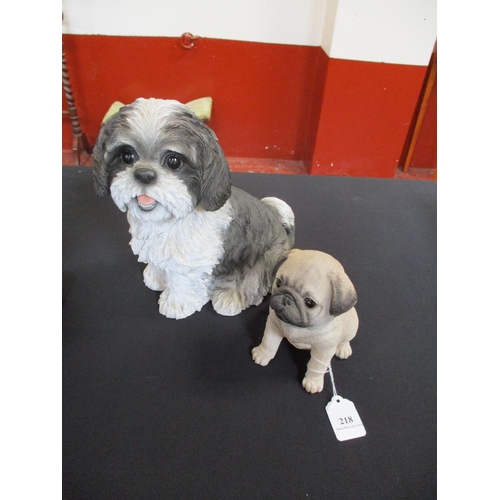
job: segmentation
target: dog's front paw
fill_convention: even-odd
[[[201,309],[206,302],[201,301],[184,301],[174,300],[172,296],[168,295],[165,291],[160,295],[159,304],[159,312],[166,317],[174,319],[183,319],[201,310]]]
[[[263,345],[260,345],[252,349],[252,357],[255,363],[256,363],[262,366],[266,366],[272,360],[274,356],[272,355],[261,346]]]
[[[311,375],[306,374],[302,382],[302,386],[310,393],[317,393],[322,391],[324,386],[324,376],[311,376]]]
[[[152,264],[148,264],[144,270],[143,275],[145,285],[152,290],[157,291],[161,291],[165,290],[167,282],[166,281],[166,276],[165,272]]]
[[[335,355],[341,359],[347,359],[352,353],[352,349],[349,342],[345,342],[338,345]]]
[[[218,314],[226,316],[234,316],[240,313],[244,309],[246,309],[246,305],[242,303],[241,296],[237,290],[224,289],[226,290],[218,290],[213,293],[212,298],[212,304],[214,309]]]

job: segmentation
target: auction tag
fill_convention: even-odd
[[[366,431],[357,411],[354,405],[351,401],[335,395],[325,408],[336,436],[339,441],[343,441],[365,436],[366,435]]]

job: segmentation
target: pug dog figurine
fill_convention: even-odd
[[[311,350],[311,356],[302,385],[310,393],[322,392],[324,384],[324,374],[328,372],[330,362],[334,355],[342,359],[348,358],[352,353],[350,342],[356,335],[359,322],[354,306],[357,301],[357,294],[342,265],[333,257],[320,251],[293,249],[282,254],[275,267],[275,279],[273,284],[269,314],[261,344],[252,350],[253,360],[264,367],[273,359],[284,336],[295,348]]]

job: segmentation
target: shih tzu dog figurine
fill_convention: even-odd
[[[322,392],[325,374],[329,370],[331,358],[335,355],[342,359],[348,358],[352,353],[350,342],[356,335],[358,327],[358,317],[354,306],[357,301],[357,295],[353,285],[339,262],[328,254],[313,250],[302,250],[294,249],[283,254],[277,263],[276,278],[273,284],[269,314],[261,344],[252,350],[253,361],[265,367],[273,359],[283,338],[299,349],[311,349],[311,356],[302,385],[310,393]]]
[[[102,197],[111,196],[118,208],[126,213],[130,227],[132,251],[147,265],[144,271],[144,283],[153,290],[160,291],[159,312],[170,318],[182,319],[198,311],[211,299],[215,312],[232,317],[250,306],[260,304],[271,288],[273,268],[282,252],[294,247],[294,213],[286,203],[276,198],[257,199],[242,190],[231,186],[229,167],[215,135],[190,109],[177,101],[141,98],[122,108],[102,125],[94,150],[94,184],[97,194]]]

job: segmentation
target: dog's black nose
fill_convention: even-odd
[[[154,170],[148,168],[140,167],[142,168],[137,168],[134,172],[134,176],[137,180],[143,184],[148,185],[154,183],[156,180],[157,176]]]
[[[292,295],[288,293],[281,294],[272,296],[271,301],[271,305],[270,303],[271,308],[278,312],[295,303]]]

